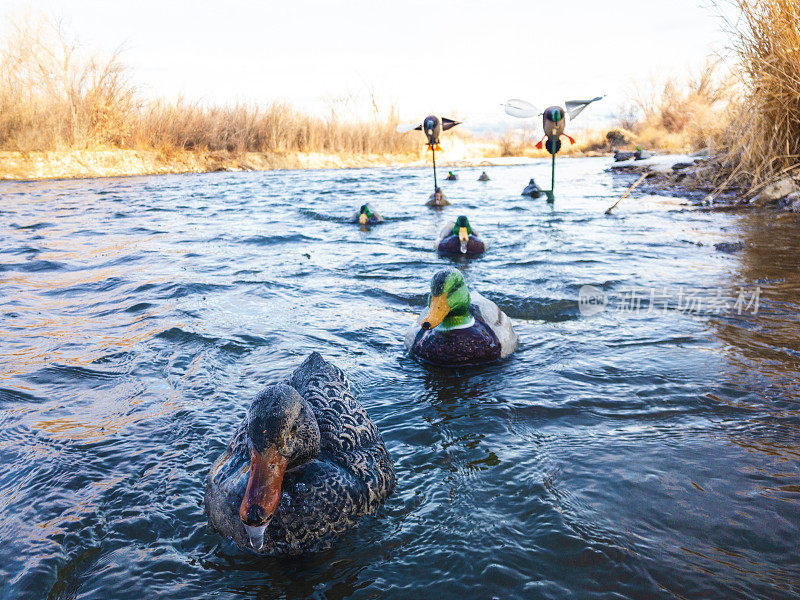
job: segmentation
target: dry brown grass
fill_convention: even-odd
[[[45,20],[27,21],[20,23],[11,23],[0,56],[0,148],[25,151],[69,147],[84,148],[91,144],[118,144],[123,142],[130,129],[128,118],[135,105],[133,87],[128,83],[126,73],[116,54],[104,59],[84,53],[75,42],[70,41],[59,26]]]
[[[411,136],[402,136],[395,131],[397,120],[393,113],[388,118],[355,123],[339,120],[335,117],[324,119],[303,114],[284,103],[274,103],[265,108],[243,105],[228,107],[194,105],[180,101],[176,102],[159,101],[147,105],[147,109],[138,111],[132,116],[136,132],[130,143],[137,148],[219,151],[235,153],[254,152],[274,153],[311,152],[342,154],[419,154],[420,144]]]
[[[700,71],[684,80],[671,77],[660,83],[647,86],[638,86],[634,94],[633,105],[621,109],[618,121],[620,126],[635,133],[637,144],[650,149],[677,152],[694,151],[710,147],[729,121],[729,102],[735,90],[734,81],[730,75],[720,73],[720,60],[708,60]]]
[[[548,157],[549,153],[545,150],[536,150],[535,145],[542,136],[525,131],[526,132],[507,132],[502,136],[491,140],[489,155],[505,157],[532,157],[537,158]],[[559,154],[567,156],[576,156],[591,155],[595,153],[607,153],[613,151],[613,146],[607,138],[608,129],[594,129],[592,130],[581,130],[568,132],[576,139],[576,144],[571,144],[566,138],[562,138],[562,148]]]
[[[57,25],[45,19],[27,18],[10,24],[0,51],[0,149],[26,152],[48,150],[115,148],[159,151],[165,155],[186,151],[227,152],[365,154],[420,154],[421,143],[412,136],[403,136],[395,131],[397,117],[393,108],[381,117],[376,109],[373,118],[356,123],[339,119],[333,114],[329,119],[305,115],[282,103],[274,103],[266,107],[239,105],[230,107],[208,106],[181,101],[144,101],[130,81],[128,71],[117,54],[104,58],[86,53]]]
[[[800,176],[800,4],[795,0],[727,0],[738,9],[736,20],[728,23],[736,62],[730,75],[719,76],[718,63],[708,62],[698,75],[683,85],[672,79],[646,94],[638,94],[636,100],[638,110],[643,117],[633,126],[639,144],[651,148],[676,151],[687,151],[709,148],[712,158],[703,172],[704,184],[716,187],[717,192],[727,188],[754,191],[771,181],[788,174]],[[631,124],[626,110],[623,118]]]
[[[739,61],[738,75],[745,91],[727,126],[718,139],[719,154],[715,161],[717,183],[721,186],[735,185],[751,189],[784,173],[798,170],[800,159],[800,4],[795,0],[732,0],[739,9],[742,17],[738,23],[730,25],[735,37],[734,49]]]

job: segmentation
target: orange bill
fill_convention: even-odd
[[[238,514],[245,525],[256,526],[265,524],[275,512],[279,503],[283,478],[287,464],[286,459],[278,453],[274,446],[266,449],[263,454],[253,449],[251,456],[248,483]]]
[[[469,241],[469,235],[466,227],[460,227],[459,230],[459,238],[461,242],[465,242],[465,243]]]
[[[432,296],[428,312],[421,327],[426,330],[434,328],[439,325],[450,312],[450,308],[447,302],[445,293],[438,296]]]

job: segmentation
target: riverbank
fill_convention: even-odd
[[[641,173],[646,175],[647,189],[661,193],[677,194],[687,197],[696,204],[709,209],[727,210],[752,207],[761,208],[768,207],[793,212],[800,212],[800,176],[786,173],[781,176],[772,178],[755,187],[732,185],[721,187],[714,184],[714,172],[718,158],[703,152],[691,154],[660,155],[641,160],[632,159],[614,162],[611,166],[611,170]]]
[[[96,150],[71,150],[24,152],[0,151],[0,180],[17,181],[194,173],[225,171],[263,171],[279,169],[331,169],[379,167],[430,166],[430,157],[423,153],[343,154],[312,152],[263,153],[259,152],[234,153],[205,151],[163,151],[108,148]],[[503,157],[494,143],[456,140],[441,153],[437,153],[437,165],[444,168],[492,166],[531,162],[541,157],[533,156]],[[594,152],[581,155],[599,155]]]
[[[248,152],[235,154],[222,152],[162,152],[147,150],[108,149],[104,150],[76,150],[29,152],[0,152],[0,180],[26,180],[69,179],[210,172],[221,171],[242,171],[315,168],[348,168],[378,165],[407,165],[419,159],[413,155],[369,155],[349,156],[294,152],[285,154]]]

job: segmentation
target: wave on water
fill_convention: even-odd
[[[513,319],[552,322],[561,322],[580,318],[579,304],[577,299],[538,297],[529,297],[517,296],[493,292],[483,294],[499,306],[503,312]]]
[[[44,398],[35,395],[18,389],[0,387],[0,406],[4,405],[13,406],[19,404],[36,404],[44,401]]]
[[[264,246],[285,244],[301,242],[310,242],[315,238],[301,234],[292,234],[290,235],[258,235],[242,238],[232,238],[231,242],[249,245]]]
[[[68,268],[66,264],[54,261],[44,260],[32,260],[22,263],[10,263],[0,264],[0,272],[6,271],[9,272],[21,272],[30,273],[48,271],[62,271]]]
[[[12,228],[23,231],[34,231],[55,226],[55,224],[51,222],[40,222],[35,224],[25,225],[20,225],[15,223],[11,223],[8,225]]]
[[[314,220],[320,221],[344,223],[351,223],[353,215],[358,208],[358,205],[344,215],[327,215],[308,208],[302,207],[298,209],[299,213]]]

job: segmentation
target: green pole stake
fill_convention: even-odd
[[[548,191],[546,191],[547,199],[548,203],[554,203],[554,196],[555,174],[555,162],[556,154],[552,152],[551,169],[551,189]],[[552,147],[555,148],[555,146]]]
[[[433,167],[434,181],[435,186],[434,193],[435,193],[438,186],[436,170],[435,153],[435,146],[431,146],[432,156]]]

